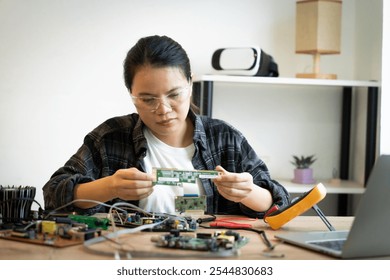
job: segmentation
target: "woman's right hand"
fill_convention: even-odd
[[[111,181],[110,188],[112,192],[114,198],[119,198],[125,200],[139,200],[144,198],[150,195],[153,191],[153,187],[152,183],[153,179],[152,175],[141,171],[136,168],[130,168],[126,169],[120,169],[115,172],[111,177]]]
[[[113,175],[105,177],[89,182],[77,185],[75,189],[74,196],[74,200],[80,200],[75,203],[75,206],[82,208],[90,208],[96,205],[96,202],[88,201],[80,201],[83,200],[90,200],[104,202],[117,198],[125,200],[139,200],[148,196],[153,192],[153,176],[149,174],[142,172],[135,168],[129,168],[127,169],[121,169],[116,171]]]

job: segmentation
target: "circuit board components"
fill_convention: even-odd
[[[175,249],[190,250],[203,251],[216,252],[229,251],[234,252],[249,242],[248,238],[240,235],[239,233],[231,230],[225,231],[217,231],[213,233],[198,233],[194,236],[186,235],[182,235],[177,231],[172,231],[168,234],[153,237],[151,242],[154,242],[156,246],[161,247]]]
[[[175,199],[175,211],[178,213],[199,214],[205,214],[207,205],[206,196],[202,195],[204,196],[176,196]]]
[[[107,218],[101,218],[90,216],[78,215],[74,215],[72,214],[68,216],[69,219],[77,223],[80,223],[85,224],[91,229],[101,228],[102,229],[107,230],[110,224],[110,220]]]
[[[216,178],[219,174],[219,172],[214,170],[182,170],[167,168],[153,168],[152,172],[153,178],[154,176],[153,183],[154,185],[158,184],[165,185],[180,185],[184,183],[196,183],[196,179],[211,179]]]
[[[138,212],[133,213],[117,213],[113,214],[113,219],[116,225],[119,226],[133,228],[148,224],[157,224],[153,227],[148,229],[148,231],[164,232],[168,232],[172,230],[176,230],[185,232],[190,231],[195,231],[197,228],[197,223],[195,219],[189,216],[173,216],[161,214],[152,213],[148,215]]]
[[[56,247],[65,247],[80,244],[87,240],[101,235],[102,228],[96,226],[90,229],[87,224],[79,221],[77,222],[68,217],[49,220],[38,220],[27,223],[21,223],[13,225],[10,229],[0,230],[0,238],[40,245],[46,245]],[[89,217],[91,221],[96,221],[90,217]]]

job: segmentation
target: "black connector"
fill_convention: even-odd
[[[195,221],[199,224],[200,224],[208,222],[212,222],[212,221],[216,220],[216,216],[212,215],[214,216],[202,218],[199,218]]]

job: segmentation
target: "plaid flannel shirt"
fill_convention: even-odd
[[[82,145],[76,153],[60,168],[52,175],[50,179],[43,187],[45,210],[53,210],[74,200],[74,189],[77,184],[89,182],[104,177],[112,175],[119,169],[135,167],[144,172],[144,164],[143,159],[147,152],[147,143],[143,133],[143,124],[137,113],[111,118],[100,125],[86,136]],[[193,138],[195,150],[192,160],[194,168],[200,170],[214,170],[216,166],[220,165],[228,171],[237,173],[248,172],[252,175],[254,184],[270,191],[272,195],[274,203],[281,207],[288,205],[289,201],[289,195],[285,188],[276,181],[271,179],[269,171],[266,165],[256,154],[243,135],[237,130],[226,122],[208,117],[196,115],[190,110],[188,117],[193,121],[195,129]],[[201,179],[207,198],[207,214],[221,214],[244,215],[257,218],[263,218],[265,212],[255,212],[242,204],[227,200],[219,193],[210,179]],[[77,211],[89,214],[108,211],[101,205],[88,209],[77,209],[71,204],[64,210],[71,211]],[[122,200],[116,199],[105,203],[112,204]],[[136,205],[139,201],[128,201]]]

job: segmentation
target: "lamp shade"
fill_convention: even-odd
[[[316,53],[325,54],[340,54],[341,22],[341,8],[342,4],[340,0],[302,0],[297,2],[296,9],[296,53],[301,53],[312,54]]]
[[[313,54],[313,73],[309,73],[297,74],[297,77],[310,78],[321,78],[334,79],[338,76],[334,74],[320,74],[319,63],[320,55],[327,54],[340,54],[341,44],[341,26],[342,0],[297,0],[296,5],[296,53],[301,54]]]

